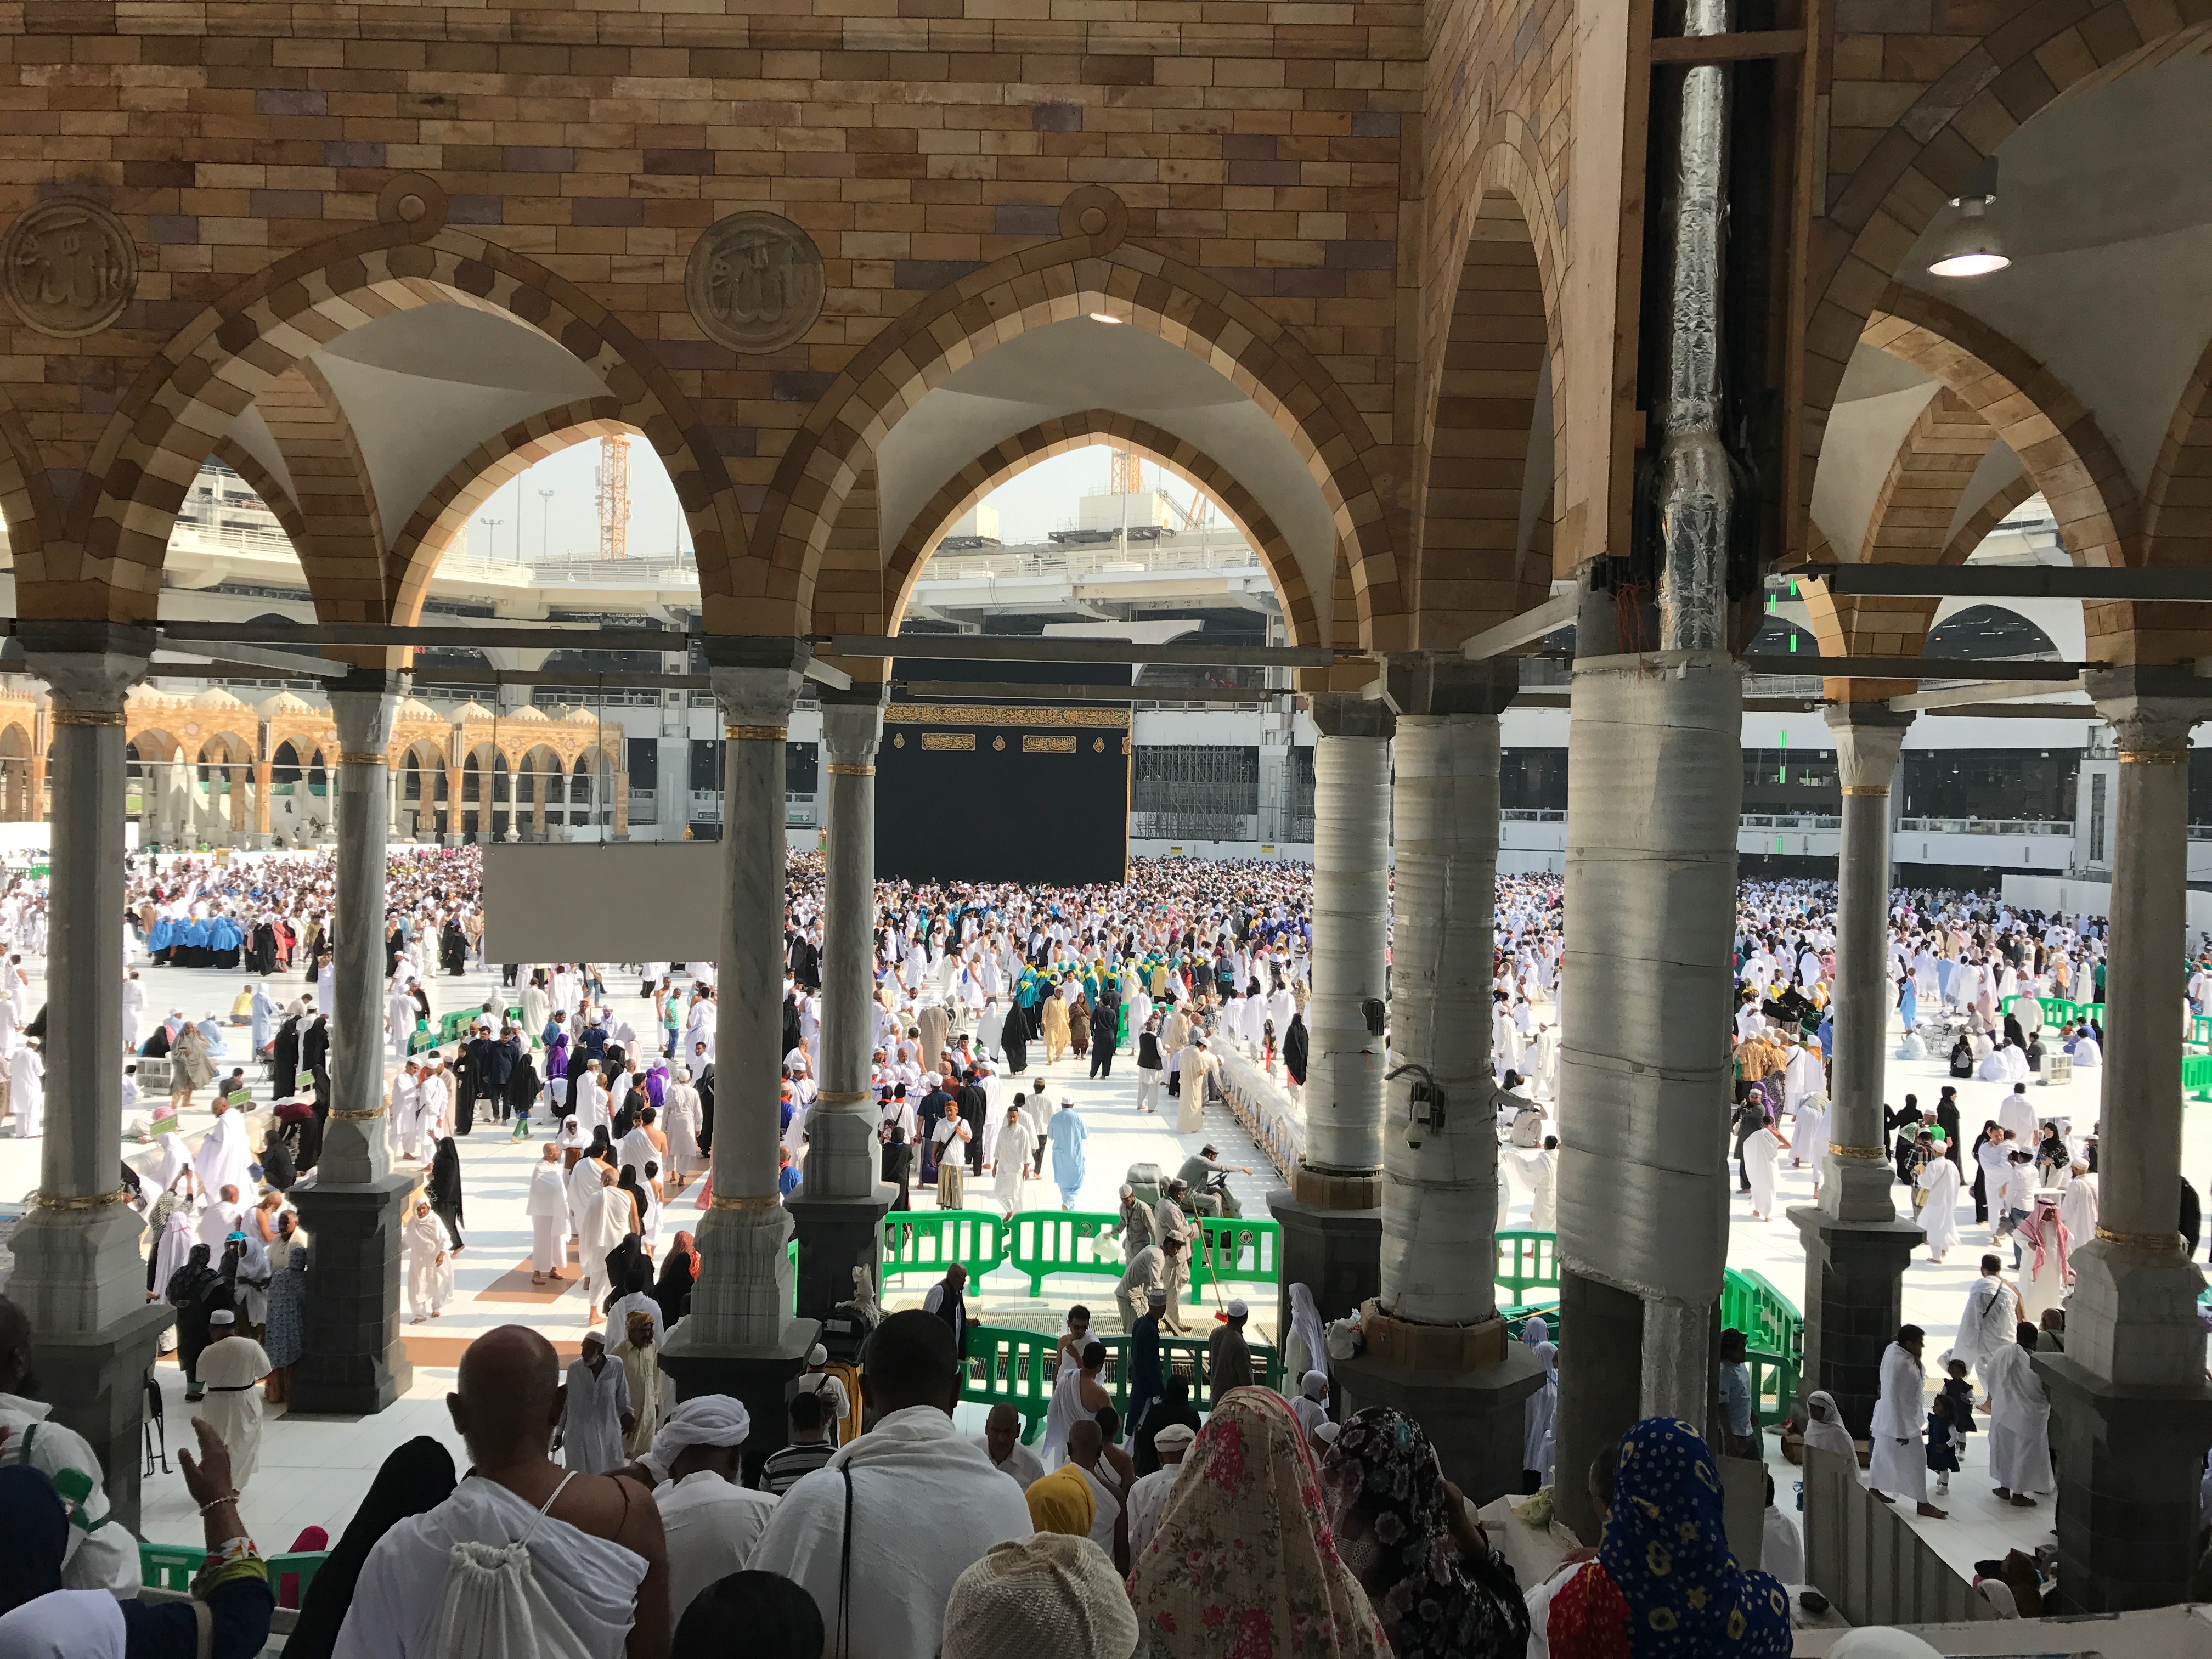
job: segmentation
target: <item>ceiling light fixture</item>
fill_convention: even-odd
[[[1927,267],[1932,275],[1946,277],[1978,276],[2005,269],[2012,263],[1987,212],[1996,198],[1994,189],[1951,198],[1950,205],[1958,210],[1955,219],[1937,240],[1935,257]]]
[[[1089,314],[1091,320],[1103,324],[1112,325],[1120,325],[1123,319],[1112,314],[1102,312],[1095,312]]]

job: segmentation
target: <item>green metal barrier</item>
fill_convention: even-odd
[[[1030,1279],[1030,1296],[1041,1298],[1046,1277],[1054,1274],[1079,1274],[1119,1279],[1126,1269],[1117,1238],[1107,1239],[1104,1235],[1119,1226],[1119,1215],[1110,1212],[1035,1211],[1018,1212],[1007,1225],[1012,1236],[1009,1264]]]
[[[1190,1265],[1191,1301],[1200,1303],[1203,1288],[1218,1283],[1280,1284],[1280,1224],[1271,1219],[1201,1216],[1194,1218],[1200,1231]]]
[[[2197,1101],[2212,1101],[2212,1054],[2184,1055],[2182,1065],[2182,1085],[2190,1098]]]
[[[2194,1046],[2212,1048],[2212,1016],[2195,1015],[2191,1017],[2189,1042]]]
[[[980,1324],[969,1327],[962,1400],[987,1406],[1010,1404],[1024,1419],[1024,1443],[1034,1443],[1040,1435],[1053,1398],[1057,1335]],[[1212,1408],[1208,1344],[1203,1337],[1162,1337],[1162,1368],[1170,1376],[1182,1376],[1190,1384],[1190,1404],[1203,1413]],[[1129,1396],[1129,1357],[1134,1338],[1093,1330],[1093,1337],[1109,1349],[1108,1366],[1101,1376],[1111,1390],[1115,1408],[1126,1418]],[[1251,1349],[1255,1376],[1266,1387],[1280,1387],[1281,1358],[1273,1348],[1255,1343]]]
[[[1530,1300],[1525,1294],[1531,1287],[1557,1291],[1560,1282],[1554,1233],[1523,1228],[1500,1229],[1496,1237],[1497,1254],[1496,1281],[1501,1291],[1510,1290],[1516,1304]]]
[[[2087,1018],[2101,1026],[2104,1023],[2105,1004],[2101,1001],[2084,1003],[2057,998],[2037,997],[2036,1000],[2044,1013],[2046,1024],[2072,1024]],[[2212,1042],[2212,1021],[2196,1016],[2192,1022],[2192,1042]],[[2010,1014],[2021,998],[2016,995],[2002,999],[2000,1005],[2002,1012]],[[2201,1032],[2197,1030],[2200,1024],[2209,1029]]]
[[[1796,1352],[1802,1346],[1802,1317],[1785,1296],[1757,1272],[1729,1269],[1726,1272],[1722,1298],[1723,1325],[1744,1331],[1749,1346],[1775,1352]]]
[[[145,1586],[179,1593],[188,1591],[206,1556],[204,1547],[140,1542],[142,1578]],[[327,1557],[327,1552],[285,1553],[264,1559],[264,1568],[279,1607],[296,1609]]]
[[[886,1215],[882,1224],[882,1278],[886,1283],[896,1276],[915,1275],[939,1278],[956,1261],[966,1267],[972,1280],[1003,1264],[1007,1256],[1006,1223],[994,1212],[962,1210],[904,1212]]]

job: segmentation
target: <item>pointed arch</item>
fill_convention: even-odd
[[[174,516],[204,458],[238,416],[316,348],[377,317],[429,304],[461,304],[532,329],[562,347],[605,383],[622,419],[652,443],[674,482],[702,568],[718,571],[740,555],[744,538],[726,471],[709,431],[651,350],[594,300],[522,254],[459,228],[428,221],[374,224],[296,251],[244,281],[181,330],[120,400],[70,504],[63,536],[18,562],[18,605],[25,616],[82,616],[92,603],[114,621],[154,620],[162,562]]]
[[[616,434],[639,435],[638,429],[623,418],[617,399],[609,397],[574,402],[535,414],[479,445],[453,465],[416,507],[392,544],[388,562],[396,581],[396,622],[417,621],[428,584],[456,537],[500,488],[537,463],[579,443]]]
[[[1396,540],[1394,460],[1350,398],[1290,329],[1209,275],[1121,239],[1119,199],[1096,189],[1079,192],[1063,208],[1063,237],[990,264],[909,308],[858,354],[794,434],[767,492],[752,539],[762,592],[739,592],[702,560],[702,599],[710,632],[760,632],[789,621],[793,632],[811,631],[814,587],[842,503],[869,465],[883,437],[930,390],[969,361],[1027,330],[1100,312],[1148,329],[1209,364],[1263,409],[1294,446],[1327,502],[1348,560],[1361,641],[1382,649],[1403,645],[1407,630]],[[1078,234],[1073,222],[1088,216],[1101,226],[1096,234]]]
[[[400,620],[393,612],[381,516],[366,459],[342,403],[313,360],[302,359],[278,377],[254,400],[291,481],[290,503],[302,530],[292,535],[319,619],[325,622],[382,623]]]
[[[1318,617],[1309,586],[1291,547],[1270,516],[1230,472],[1198,447],[1143,420],[1105,410],[1091,410],[1042,422],[978,455],[945,483],[915,518],[890,556],[882,575],[888,620],[896,632],[922,568],[950,526],[998,485],[1048,459],[1102,441],[1141,453],[1215,501],[1258,553],[1277,588],[1293,645],[1322,643]]]

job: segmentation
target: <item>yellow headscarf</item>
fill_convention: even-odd
[[[1025,1494],[1036,1531],[1087,1537],[1096,1519],[1097,1500],[1080,1467],[1067,1462],[1049,1474],[1032,1482]]]

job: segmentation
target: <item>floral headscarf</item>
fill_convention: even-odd
[[[1686,1422],[1652,1417],[1634,1424],[1620,1442],[1614,1504],[1600,1546],[1599,1559],[1629,1607],[1629,1648],[1637,1659],[1762,1659],[1790,1654],[1793,1644],[1786,1592],[1772,1576],[1741,1570],[1725,1539],[1723,1493],[1717,1465],[1704,1441]]]
[[[1324,1460],[1322,1478],[1332,1521],[1340,1532],[1346,1517],[1357,1510],[1378,1554],[1359,1574],[1397,1659],[1486,1659],[1494,1655],[1521,1655],[1528,1643],[1527,1608],[1510,1569],[1495,1557],[1474,1563],[1463,1559],[1449,1533],[1449,1498],[1433,1445],[1418,1423],[1391,1407],[1364,1410],[1346,1425]]]
[[[1286,1402],[1270,1390],[1242,1387],[1221,1395],[1187,1455],[1154,1535],[1129,1576],[1129,1593],[1141,1629],[1138,1659],[1388,1659],[1389,1650],[1364,1589],[1336,1553],[1310,1451]]]

